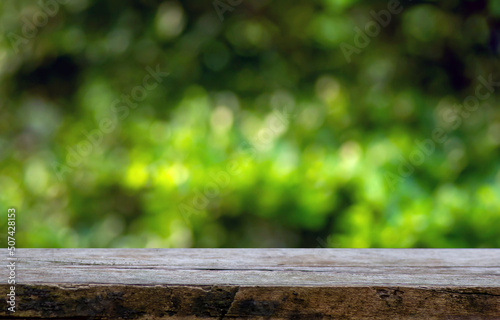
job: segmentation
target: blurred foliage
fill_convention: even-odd
[[[223,13],[222,22],[212,1],[106,0],[68,0],[57,2],[56,12],[45,23],[39,1],[4,0],[0,2],[1,39],[0,44],[0,210],[5,213],[0,225],[6,231],[7,208],[16,207],[18,247],[496,247],[500,245],[500,113],[496,91],[454,129],[442,115],[474,94],[480,77],[498,79],[498,62],[489,49],[489,24],[500,16],[499,1],[403,1],[403,12],[392,16],[390,23],[347,63],[340,44],[354,44],[356,26],[362,29],[375,18],[369,13],[387,9],[389,1],[332,0],[298,1],[244,0]],[[390,179],[421,141],[432,138],[434,128],[446,128],[448,141],[438,145],[409,176]],[[143,100],[117,116],[113,101],[137,91],[150,67],[170,73]],[[89,148],[88,134],[99,129],[102,120],[114,117],[116,126]],[[279,130],[268,130],[280,115]],[[74,152],[86,153],[76,161]],[[289,118],[283,117],[283,110],[290,111]],[[6,235],[0,242],[6,246]]]

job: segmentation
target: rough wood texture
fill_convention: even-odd
[[[221,319],[472,319],[500,319],[500,249],[494,249],[73,249],[18,249],[16,298],[18,311],[11,315],[2,306],[0,313],[0,319],[194,319],[211,317]],[[9,290],[5,280],[0,287],[1,294],[5,297]]]

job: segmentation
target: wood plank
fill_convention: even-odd
[[[344,318],[367,319],[436,319],[465,318],[500,319],[500,249],[17,249],[17,312],[10,315],[4,307],[0,309],[0,319],[194,319],[211,317],[221,319],[269,319],[330,319]],[[0,290],[5,298],[10,286],[2,283]]]

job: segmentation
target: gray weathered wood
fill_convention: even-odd
[[[17,249],[17,313],[11,314],[1,307],[0,319],[171,319],[192,319],[210,317],[222,319],[269,319],[337,319],[341,318],[370,319],[500,319],[500,249]],[[1,284],[0,291],[6,297],[9,285]]]

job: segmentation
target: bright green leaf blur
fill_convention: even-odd
[[[7,208],[17,208],[16,235],[20,247],[500,247],[500,130],[499,87],[477,89],[483,79],[500,80],[499,61],[489,49],[490,27],[498,22],[500,8],[497,1],[402,1],[402,13],[392,14],[385,28],[376,21],[391,1],[332,0],[298,1],[244,0],[219,16],[211,1],[99,0],[42,1],[6,0],[0,1],[0,186],[1,246],[7,246]],[[346,58],[342,45],[356,49]],[[435,132],[445,134],[445,141],[437,142]],[[358,31],[378,34],[361,39]]]

